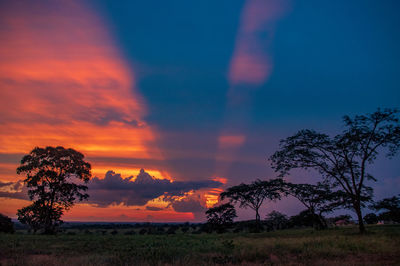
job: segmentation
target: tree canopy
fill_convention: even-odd
[[[253,209],[256,213],[256,223],[258,228],[260,225],[260,220],[259,209],[264,201],[267,199],[272,200],[280,199],[281,195],[280,194],[282,186],[282,179],[275,179],[266,181],[257,180],[250,184],[242,184],[228,188],[228,189],[220,194],[221,200],[223,200],[228,197],[231,203],[239,203],[240,207],[249,208]]]
[[[394,196],[390,198],[386,198],[381,200],[377,202],[372,205],[372,208],[378,211],[383,211],[383,212],[379,214],[379,219],[386,221],[400,222],[400,194],[398,197]]]
[[[364,200],[369,198],[372,189],[365,184],[366,180],[376,180],[373,176],[367,172],[367,166],[373,164],[380,151],[384,148],[388,157],[394,156],[400,147],[400,126],[398,117],[399,111],[395,109],[379,109],[372,114],[362,115],[358,115],[352,118],[348,116],[344,116],[343,120],[345,129],[342,133],[332,137],[326,134],[320,133],[310,129],[301,130],[294,135],[281,141],[279,150],[270,157],[274,170],[279,172],[281,177],[286,175],[293,169],[299,168],[304,169],[313,169],[319,172],[322,177],[334,187],[339,188],[345,192],[358,218],[360,232],[364,232],[365,228],[363,222],[361,210]]]
[[[228,203],[218,206],[214,207],[207,210],[206,213],[207,218],[207,222],[211,229],[215,229],[221,233],[224,229],[232,224],[235,217],[237,217],[235,207],[229,203]]]
[[[333,192],[328,184],[324,184],[319,182],[315,185],[309,184],[296,184],[288,182],[285,182],[284,186],[284,190],[286,194],[290,195],[298,199],[308,210],[314,219],[314,227],[318,229],[324,228],[328,227],[327,226],[322,214],[331,212],[345,204],[345,195],[340,191],[335,191]]]
[[[24,182],[28,189],[28,195],[33,202],[31,205],[18,210],[18,218],[21,222],[29,225],[35,230],[44,228],[45,233],[53,233],[56,227],[62,222],[60,218],[65,210],[69,210],[77,200],[81,201],[90,197],[86,192],[88,188],[85,184],[88,182],[91,176],[91,166],[88,162],[84,161],[84,155],[81,153],[72,149],[66,149],[62,147],[54,147],[38,148],[33,149],[30,153],[22,158],[20,166],[17,169],[17,173],[26,175]]]

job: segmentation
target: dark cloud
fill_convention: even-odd
[[[207,209],[200,204],[200,202],[194,199],[184,199],[186,200],[176,201],[172,201],[171,205],[175,211],[180,212],[189,212],[193,213],[195,220],[204,220],[205,216],[205,212]]]
[[[25,186],[24,185],[22,181],[12,182],[1,182],[0,180],[0,198],[11,198],[16,199],[29,200],[27,187]]]
[[[149,201],[163,195],[167,195],[171,197],[184,195],[185,192],[206,188],[214,188],[223,185],[219,182],[210,180],[184,182],[180,181],[172,182],[168,180],[155,179],[142,169],[134,181],[132,176],[125,178],[118,174],[112,171],[108,171],[103,179],[96,177],[91,180],[88,185],[88,193],[90,196],[88,202],[103,207],[113,204],[123,204],[127,206],[143,206]],[[5,197],[19,199],[28,199],[27,188],[19,181],[17,182],[0,182],[0,197]],[[175,208],[182,209],[189,203],[183,203],[175,202],[171,204]],[[160,209],[156,207],[147,207],[147,210],[159,211]]]
[[[89,185],[89,203],[93,203],[104,207],[114,203],[115,204],[123,203],[125,205],[130,206],[134,205],[139,206],[143,206],[149,201],[165,194],[169,196],[179,196],[189,191],[205,188],[214,188],[223,185],[219,182],[210,180],[196,181],[186,181],[188,182],[178,181],[172,182],[168,180],[164,180],[156,179],[152,177],[142,169],[136,179],[132,181],[133,177],[132,176],[124,178],[112,171],[107,172],[104,179],[93,178]]]
[[[0,188],[3,187],[9,186],[14,184],[14,182],[1,182],[0,180]]]
[[[160,211],[164,209],[162,208],[150,206],[146,206],[146,210],[155,211]]]

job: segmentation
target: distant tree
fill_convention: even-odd
[[[274,180],[265,181],[257,180],[250,184],[242,184],[228,188],[228,189],[220,194],[221,199],[229,198],[231,203],[239,203],[241,207],[247,208],[248,207],[252,209],[256,212],[256,230],[258,231],[260,227],[260,220],[259,209],[264,201],[266,199],[273,200],[280,199],[281,195],[280,195],[282,184],[282,179],[272,179]]]
[[[14,224],[10,218],[2,214],[0,214],[0,232],[7,233],[15,233]]]
[[[207,220],[208,224],[212,230],[217,230],[218,232],[222,232],[231,225],[232,225],[233,221],[234,218],[237,217],[235,207],[229,203],[228,203],[208,209],[206,212]]]
[[[315,214],[313,214],[307,209],[302,211],[298,214],[290,217],[288,223],[289,227],[313,227],[316,219]]]
[[[279,151],[275,152],[270,158],[273,168],[283,176],[287,174],[293,169],[297,168],[308,169],[313,169],[319,172],[324,179],[332,185],[341,189],[347,194],[347,198],[351,200],[351,204],[358,217],[359,229],[360,233],[366,232],[364,227],[361,208],[365,202],[363,199],[370,198],[368,194],[373,190],[365,185],[365,180],[376,180],[373,176],[367,173],[367,166],[372,164],[377,157],[378,153],[382,148],[386,148],[388,157],[394,156],[400,147],[400,125],[398,117],[399,110],[393,109],[388,109],[382,110],[378,109],[376,112],[366,115],[359,115],[352,118],[345,116],[344,121],[345,130],[340,134],[333,137],[311,130],[302,130],[290,137],[281,141]]]
[[[313,218],[313,227],[319,229],[327,228],[327,224],[323,216],[324,213],[328,213],[333,211],[338,208],[346,205],[346,194],[340,191],[332,191],[329,185],[321,183],[320,182],[315,185],[309,184],[295,184],[288,182],[284,182],[284,191],[288,194],[296,198],[306,207]]]
[[[89,195],[85,193],[87,186],[83,184],[88,182],[91,176],[90,172],[91,168],[90,164],[84,161],[84,155],[72,149],[66,149],[62,147],[48,147],[44,148],[36,148],[22,158],[21,164],[17,169],[17,173],[26,175],[24,182],[28,188],[28,195],[34,204],[18,210],[18,218],[22,223],[27,224],[36,231],[37,230],[43,228],[45,233],[54,233],[56,227],[62,223],[61,218],[65,210],[69,210],[77,200],[81,201],[88,198]]]
[[[367,224],[376,224],[378,221],[378,216],[374,213],[370,213],[364,216],[364,222]]]
[[[372,208],[378,211],[387,210],[379,214],[379,220],[398,222],[399,224],[400,222],[400,194],[399,197],[394,196],[390,198],[386,198],[379,201],[372,205]]]
[[[287,216],[277,211],[273,211],[266,215],[266,217],[265,222],[269,230],[278,230],[287,228],[288,224],[289,221]]]

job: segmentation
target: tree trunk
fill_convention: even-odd
[[[256,232],[259,232],[260,230],[260,217],[258,209],[256,209]]]
[[[360,234],[364,234],[366,230],[365,231],[365,227],[364,224],[361,210],[361,206],[359,202],[356,202],[354,207],[357,215],[359,228],[359,232]]]

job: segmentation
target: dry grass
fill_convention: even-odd
[[[358,235],[355,228],[330,229],[325,231],[315,231],[311,229],[287,230],[267,233],[253,234],[248,233],[236,234],[206,234],[194,235],[188,234],[166,235],[114,235],[58,235],[54,236],[34,235],[0,235],[0,265],[150,265],[216,265],[220,264],[273,265],[400,265],[400,226],[392,226],[376,226],[368,228],[369,233],[365,235]]]

